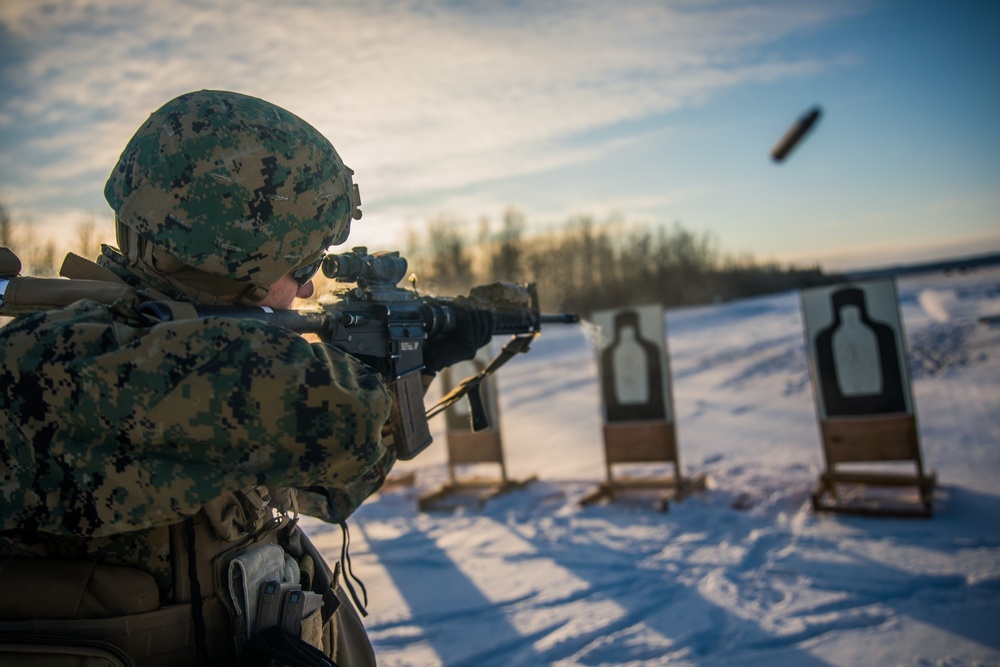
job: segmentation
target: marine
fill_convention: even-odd
[[[161,322],[137,309],[147,299],[204,305],[260,305],[281,308],[313,294],[312,280],[327,247],[345,242],[352,222],[361,218],[359,189],[329,140],[296,115],[261,99],[226,91],[200,91],[178,96],[153,113],[129,142],[108,180],[104,193],[115,214],[117,247],[104,246],[96,263],[71,255],[62,267],[69,284],[108,284],[114,299],[101,292],[66,306],[20,316],[0,330],[0,608],[0,664],[64,665],[303,664],[373,665],[376,659],[355,607],[358,601],[341,562],[329,568],[296,523],[302,513],[343,526],[357,507],[382,485],[396,458],[385,435],[393,400],[377,371],[337,349],[257,320],[210,317]],[[295,663],[290,655],[307,656],[318,662]],[[487,342],[477,333],[472,350]]]

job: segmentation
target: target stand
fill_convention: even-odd
[[[933,497],[936,486],[936,475],[925,473],[919,446],[916,421],[912,414],[828,418],[820,423],[826,464],[812,495],[812,507],[817,511],[876,516],[929,517],[933,516]],[[910,468],[906,471],[891,469],[899,467]],[[876,467],[870,464],[888,464]]]
[[[537,479],[535,475],[523,480],[513,480],[508,477],[501,436],[498,391],[495,376],[489,375],[480,386],[482,405],[488,418],[489,426],[481,431],[473,430],[473,420],[468,403],[463,401],[454,404],[444,410],[449,481],[417,498],[420,511],[439,509],[454,509],[472,504],[480,508],[490,499],[523,486]],[[453,390],[458,383],[457,378],[480,374],[490,361],[489,349],[483,348],[475,359],[447,368],[441,374],[444,394]],[[461,469],[474,468],[476,472],[491,466],[499,469],[499,476],[459,475]]]
[[[692,493],[705,490],[706,478],[703,472],[691,477],[683,477],[678,452],[675,426],[672,422],[659,421],[655,422],[621,422],[605,424],[603,429],[606,466],[606,479],[597,489],[580,500],[583,506],[606,500],[611,501],[638,494],[643,497],[653,494],[655,505],[660,511],[667,512],[671,501],[680,502]],[[617,464],[633,464],[637,463],[667,463],[673,465],[674,474],[670,476],[644,477],[615,476],[613,467]]]
[[[418,506],[421,511],[440,509],[451,509],[471,503],[480,508],[491,499],[535,481],[537,477],[533,475],[523,480],[513,480],[508,477],[499,430],[479,432],[450,432],[446,434],[448,454],[449,481],[418,498]],[[499,468],[499,477],[459,476],[459,467],[483,464],[496,464]]]
[[[416,483],[416,476],[414,471],[408,471],[407,472],[393,473],[387,477],[380,490],[386,491],[390,491],[402,488],[408,488],[413,487]]]
[[[826,466],[812,495],[813,510],[879,516],[932,516],[936,475],[925,473],[912,394],[905,335],[894,278],[827,285],[800,291],[806,347]]]

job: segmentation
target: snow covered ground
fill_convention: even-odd
[[[681,460],[687,473],[708,473],[708,489],[661,513],[644,504],[578,505],[605,474],[596,363],[583,326],[548,327],[529,353],[510,362],[499,374],[502,434],[510,476],[516,479],[537,475],[539,480],[479,507],[420,513],[416,498],[446,479],[443,424],[433,424],[437,443],[393,473],[415,471],[416,485],[383,491],[365,504],[351,521],[351,561],[370,592],[367,625],[382,665],[765,665],[769,667],[839,665],[998,665],[1000,655],[1000,323],[979,322],[982,316],[1000,315],[1000,267],[960,275],[930,274],[899,280],[901,308],[909,346],[916,410],[925,465],[939,477],[933,519],[904,519],[815,514],[808,499],[823,464],[796,293],[666,312]],[[340,530],[308,520],[308,529],[332,560],[340,555]]]

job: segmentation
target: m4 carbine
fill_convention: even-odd
[[[316,311],[280,310],[260,307],[194,306],[194,316],[244,317],[258,319],[301,333],[312,333],[326,343],[371,364],[383,374],[393,395],[392,434],[399,460],[411,460],[432,442],[427,420],[465,395],[469,398],[474,430],[489,426],[478,392],[479,382],[515,354],[526,351],[544,323],[573,323],[579,320],[577,314],[540,314],[535,284],[494,283],[473,288],[461,305],[491,312],[494,335],[512,334],[511,339],[497,358],[480,374],[464,381],[429,412],[425,412],[423,398],[424,346],[448,335],[456,329],[456,300],[452,297],[421,297],[415,290],[397,287],[407,273],[407,261],[396,250],[369,254],[366,247],[358,247],[347,253],[327,255],[322,264],[324,275],[339,282],[357,285],[334,292],[335,300]],[[139,310],[162,321],[191,316],[191,305],[150,301],[142,303]]]

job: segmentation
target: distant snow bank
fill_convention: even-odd
[[[958,301],[957,296],[954,291],[931,290],[929,289],[921,291],[918,297],[919,303],[929,317],[940,323],[945,323],[949,321],[950,317],[950,311]]]

